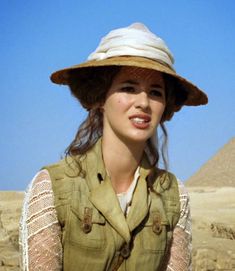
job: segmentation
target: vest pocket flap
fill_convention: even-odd
[[[94,214],[92,221],[92,223],[97,224],[103,224],[104,226],[105,222],[106,222],[104,217],[98,213],[96,214],[98,215]]]
[[[106,222],[104,217],[94,208],[87,207],[81,206],[80,205],[79,209],[75,208],[72,206],[71,205],[71,210],[79,220],[83,221],[86,220],[90,221],[93,224],[103,224],[104,226],[105,222]]]
[[[170,224],[166,217],[161,215],[159,212],[152,212],[149,216],[147,222],[145,223],[145,227],[152,227],[154,225],[169,226]]]
[[[163,226],[167,226],[166,227],[170,225],[169,221],[159,221],[161,222],[153,221],[148,221],[145,225],[145,227],[151,227],[155,224],[159,224]]]

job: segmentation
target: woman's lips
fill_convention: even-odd
[[[132,124],[135,128],[142,129],[147,129],[150,125],[151,117],[149,115],[137,114],[136,115],[132,115],[129,119],[130,119]]]

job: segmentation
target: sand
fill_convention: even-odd
[[[193,231],[193,258],[194,270],[235,270],[235,187],[224,187],[220,188],[206,187],[190,187],[188,189],[190,194]]]

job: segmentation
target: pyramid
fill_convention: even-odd
[[[235,187],[235,136],[217,152],[208,162],[201,167],[197,173],[196,173],[185,182],[186,186],[198,186],[221,187],[228,186]]]

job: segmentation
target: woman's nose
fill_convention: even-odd
[[[136,108],[140,108],[145,109],[149,107],[149,99],[148,94],[144,91],[139,92],[136,96],[135,106]]]

